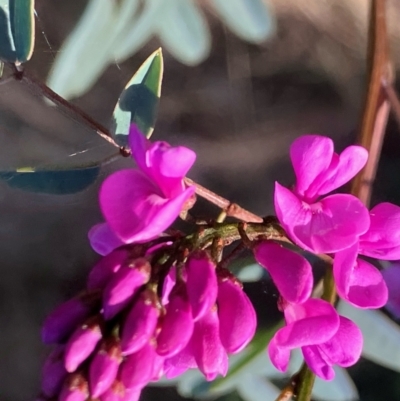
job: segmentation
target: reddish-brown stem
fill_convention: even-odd
[[[251,212],[244,209],[235,203],[233,203],[219,195],[195,182],[189,178],[185,177],[185,181],[187,185],[195,185],[196,189],[196,194],[207,200],[225,211],[227,216],[234,217],[245,222],[260,223],[264,220],[259,216],[256,215]]]
[[[373,184],[375,178],[386,128],[389,111],[389,103],[382,84],[383,80],[389,83],[393,80],[391,67],[388,56],[389,52],[385,13],[385,0],[372,0],[371,7],[369,30],[369,52],[368,85],[364,109],[362,117],[359,138],[359,143],[364,147],[369,150],[369,156],[367,164],[352,182],[351,193],[358,197],[364,204],[369,205]]]

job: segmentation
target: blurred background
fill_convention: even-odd
[[[75,32],[68,46],[77,49],[84,43],[86,33],[74,31],[88,4],[87,0],[36,0],[36,43],[33,57],[24,67],[33,75],[49,84],[103,125],[109,127],[114,107],[123,88],[144,60],[159,46],[163,46],[165,68],[159,112],[153,138],[187,146],[195,150],[199,158],[189,176],[210,189],[260,215],[272,214],[273,184],[276,180],[288,186],[294,181],[287,152],[291,141],[303,133],[318,133],[333,137],[338,150],[355,142],[365,88],[368,1],[362,0],[266,0],[263,8],[252,8],[253,14],[240,14],[236,4],[249,2],[249,7],[262,2],[250,0],[231,1],[234,12],[225,5],[232,0],[190,1],[196,9],[183,9],[183,23],[178,14],[151,14],[147,16],[145,28],[132,36],[137,39],[123,55],[100,57],[99,52],[114,47],[108,39],[115,26],[109,19],[105,3],[92,23],[94,32],[87,52],[75,53],[62,44]],[[94,183],[88,186],[76,174],[62,178],[75,189],[69,194],[52,194],[16,188],[5,173],[0,181],[0,259],[1,263],[0,298],[0,401],[32,401],[40,388],[40,367],[49,350],[40,343],[40,326],[47,313],[64,300],[82,289],[88,269],[98,258],[87,241],[87,233],[90,227],[102,220],[97,201],[97,192],[103,178],[113,170],[131,165],[129,159],[105,165]],[[67,165],[79,158],[83,163],[112,153],[112,148],[61,108],[48,106],[34,89],[19,81],[0,85],[0,166],[4,172],[20,166]],[[400,374],[363,359],[349,371],[363,401],[400,399]],[[392,118],[389,123],[372,202],[384,201],[399,202],[400,132]],[[274,292],[265,282],[247,284],[263,320],[276,315]],[[393,0],[387,2],[392,56],[397,70],[400,64],[400,2]],[[144,391],[142,400],[179,399],[178,392],[173,387],[166,389],[149,388]],[[139,0],[135,15],[146,12],[147,3]],[[202,203],[198,213],[217,212]],[[105,0],[114,6],[122,4],[123,0]],[[240,400],[234,392],[225,399]],[[129,32],[122,30],[121,38]]]

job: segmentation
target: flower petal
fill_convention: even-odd
[[[103,256],[107,255],[120,246],[124,245],[124,242],[111,230],[110,226],[106,223],[101,223],[92,227],[89,231],[88,236],[91,246],[95,252]]]
[[[368,231],[360,237],[360,252],[361,254],[375,258],[387,260],[395,260],[400,259],[400,207],[390,203],[380,203],[370,211],[370,215],[371,223]]]
[[[324,181],[318,190],[318,195],[324,195],[342,186],[352,179],[366,164],[368,157],[368,151],[364,148],[360,146],[349,146],[339,155],[339,163],[335,170],[334,174],[330,177],[325,177]]]
[[[329,138],[317,135],[305,135],[296,139],[292,144],[290,150],[290,156],[297,179],[296,184],[296,192],[301,196],[306,196],[307,190],[318,176],[329,168],[334,150],[333,141]]]
[[[313,276],[311,266],[307,260],[299,254],[291,251],[272,241],[262,241],[254,247],[254,252],[257,262],[267,270],[278,289],[282,297],[290,303],[303,303],[310,297],[313,284]]]
[[[267,351],[272,363],[279,371],[284,372],[287,370],[290,358],[290,348],[285,348],[279,347],[276,341],[276,336],[274,336],[269,343]]]
[[[275,207],[278,218],[285,229],[297,244],[307,250],[318,253],[332,253],[347,248],[358,240],[358,236],[366,232],[369,226],[370,221],[368,211],[362,203],[352,195],[344,194],[331,195],[314,204],[310,205],[300,200],[289,190],[276,183],[275,190]]]
[[[340,316],[340,323],[338,331],[332,339],[318,346],[322,352],[329,360],[331,365],[336,364],[342,367],[346,367],[351,366],[357,362],[361,355],[363,343],[363,338],[360,329],[350,320],[344,317]]]
[[[194,356],[199,369],[204,375],[207,381],[214,380],[218,374],[225,376],[227,372],[228,364],[228,358],[225,350],[221,343],[219,336],[219,322],[217,312],[217,308],[213,308],[196,323],[191,342],[193,353]]]
[[[237,281],[227,278],[219,280],[218,287],[218,302],[219,330],[221,342],[228,353],[236,353],[241,351],[251,340],[255,333],[257,322],[256,314],[251,302]]]
[[[339,326],[339,317],[334,307],[324,300],[318,299],[310,299],[302,304],[289,304],[285,307],[284,312],[287,325],[279,330],[275,335],[275,339],[277,346],[291,349],[309,345],[320,344],[332,338]]]
[[[113,231],[126,243],[137,242],[143,242],[155,238],[171,225],[179,214],[185,201],[191,197],[195,189],[191,186],[174,198],[169,199],[164,197],[160,191],[150,179],[140,171],[132,170],[122,170],[113,174],[106,179],[103,184],[100,191],[100,203],[102,211],[108,223]]]
[[[359,248],[357,243],[348,248],[336,253],[334,258],[333,265],[333,272],[334,278],[338,293],[343,297],[346,298],[349,291],[351,276],[357,259],[358,253]]]
[[[302,352],[305,360],[311,371],[321,378],[328,381],[332,380],[335,376],[335,372],[331,365],[326,362],[325,356],[317,345],[307,346],[302,348]]]
[[[201,251],[193,254],[189,257],[185,267],[187,279],[186,279],[188,295],[192,310],[193,319],[196,321],[206,314],[214,305],[216,301],[218,288],[217,279],[215,270],[216,266],[208,256],[206,252]]]

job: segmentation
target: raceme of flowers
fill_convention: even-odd
[[[350,146],[339,155],[334,153],[332,139],[316,135],[306,135],[295,140],[291,147],[290,154],[297,181],[291,190],[275,183],[275,207],[278,219],[294,243],[306,250],[315,253],[333,253],[333,274],[337,291],[340,297],[358,308],[378,308],[384,306],[388,299],[388,289],[380,270],[357,255],[361,255],[386,260],[400,259],[400,207],[389,203],[380,203],[369,211],[357,198],[349,194],[335,194],[322,197],[347,182],[364,166],[367,160],[367,151],[360,146]],[[312,371],[328,381],[334,377],[333,364],[345,367],[355,363],[361,354],[362,338],[359,330],[350,320],[337,315],[336,311],[324,300],[310,299],[313,279],[311,266],[304,257],[271,241],[258,241],[253,250],[258,262],[268,270],[282,297],[280,304],[285,316],[286,326],[278,331],[267,348],[273,364],[281,371],[286,371],[291,349],[300,347],[306,362]]]
[[[173,378],[192,368],[198,368],[208,381],[227,374],[228,355],[240,352],[253,338],[256,328],[256,315],[253,307],[237,279],[221,264],[210,246],[192,247],[164,233],[183,210],[193,204],[194,186],[185,186],[184,177],[196,159],[194,152],[184,147],[172,147],[164,142],[151,143],[132,124],[128,139],[138,168],[119,171],[109,176],[102,185],[99,198],[105,222],[92,228],[89,234],[92,247],[104,257],[91,269],[85,291],[57,308],[45,321],[42,332],[43,342],[55,345],[43,368],[41,400],[80,401],[95,399],[102,401],[136,401],[145,385],[162,377]],[[361,308],[378,308],[386,303],[388,295],[387,287],[379,270],[357,255],[386,259],[400,259],[399,207],[388,203],[377,205],[370,211],[354,196],[347,194],[327,195],[350,180],[366,164],[367,152],[359,146],[348,147],[339,155],[334,153],[332,140],[315,134],[298,138],[293,144],[290,152],[297,180],[290,190],[277,183],[275,189],[275,206],[278,219],[292,241],[307,252],[332,254],[333,272],[338,294],[349,303]],[[278,330],[268,346],[268,353],[277,370],[286,371],[292,348],[301,348],[305,361],[315,374],[327,380],[334,377],[333,365],[350,366],[359,359],[362,347],[362,333],[352,321],[339,315],[330,303],[311,297],[314,283],[311,265],[303,256],[273,241],[259,237],[251,245],[257,262],[266,268],[280,293],[278,305],[284,314],[286,326]]]

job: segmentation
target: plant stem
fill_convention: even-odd
[[[244,209],[235,203],[233,203],[219,195],[204,187],[187,177],[186,177],[184,182],[188,185],[194,185],[196,188],[196,194],[207,200],[222,209],[226,214],[228,216],[237,218],[237,219],[245,222],[260,223],[264,220],[259,216],[256,215],[251,212]]]
[[[367,164],[352,182],[351,193],[359,198],[364,204],[369,205],[372,191],[373,183],[375,178],[389,113],[389,102],[384,92],[383,81],[390,83],[393,81],[392,71],[388,55],[389,54],[385,12],[385,0],[371,0],[371,6],[369,27],[368,50],[368,86],[360,130],[359,139],[359,143],[369,151],[369,156]]]

